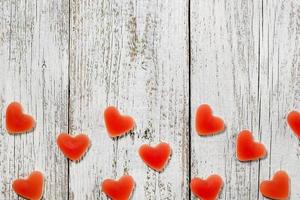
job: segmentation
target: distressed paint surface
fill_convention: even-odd
[[[299,55],[300,51],[299,44],[300,5],[294,1],[197,1],[191,0],[191,100],[192,120],[198,104],[207,103],[212,105],[216,115],[222,116],[225,121],[227,128],[224,133],[211,137],[204,138],[196,135],[194,128],[194,119],[191,123],[192,136],[191,138],[192,176],[205,177],[212,173],[219,173],[224,179],[225,185],[219,199],[237,200],[242,199],[264,199],[258,191],[259,183],[263,180],[271,178],[273,173],[280,169],[286,170],[292,178],[291,199],[299,199],[299,178],[299,170],[297,170],[300,161],[298,157],[299,142],[287,127],[285,117],[290,109],[299,108],[297,96],[299,83],[298,72],[300,68]],[[267,147],[269,154],[266,159],[255,162],[242,163],[236,160],[235,151],[236,134],[243,129],[248,129],[252,131],[256,140],[262,141]]]
[[[280,169],[287,171],[291,177],[291,200],[300,199],[299,142],[287,125],[285,119],[287,113],[294,108],[300,110],[299,100],[300,72],[300,3],[294,0],[224,1],[186,0],[171,1],[129,0],[85,0],[55,1],[1,0],[0,5],[0,150],[0,199],[18,199],[11,189],[11,183],[15,178],[24,176],[36,169],[44,172],[46,180],[44,199],[94,200],[107,198],[100,190],[101,182],[107,178],[117,178],[127,173],[135,177],[136,187],[131,199],[196,199],[190,194],[188,184],[191,177],[206,177],[213,173],[218,173],[223,177],[225,184],[219,199],[236,200],[264,199],[258,191],[259,183],[263,180],[271,178],[274,172]],[[22,102],[25,111],[37,118],[37,126],[33,133],[16,136],[8,135],[5,129],[5,108],[13,100]],[[256,140],[263,142],[268,150],[267,158],[257,162],[243,163],[236,161],[235,146],[236,135],[243,129],[251,129]],[[55,138],[61,132],[67,132],[71,134],[86,133],[93,143],[84,158],[78,162],[67,161],[55,145]],[[124,113],[133,116],[136,121],[136,128],[129,135],[113,140],[107,135],[103,119],[103,110],[110,105],[115,105]],[[200,137],[195,133],[194,120],[196,108],[203,103],[208,103],[214,108],[214,113],[224,119],[227,127],[225,132],[211,137]],[[148,168],[138,156],[138,148],[144,143],[155,145],[161,141],[169,142],[173,151],[171,159],[164,172],[158,173]]]
[[[2,0],[0,3],[0,11],[1,15],[0,20],[0,67],[1,71],[0,76],[0,98],[1,102],[0,107],[0,161],[0,191],[0,200],[19,199],[12,190],[11,185],[12,181],[17,178],[26,176],[33,170],[39,170],[43,172],[46,180],[45,184],[44,199],[67,199],[68,185],[68,165],[67,161],[57,149],[55,144],[56,134],[61,131],[67,130],[68,126],[68,18],[68,3],[63,1],[10,1]],[[29,113],[37,120],[37,125],[34,131],[30,133],[14,136],[7,133],[5,127],[5,113],[7,105],[13,101],[18,101],[22,103],[25,112]]]
[[[187,1],[183,0],[175,2],[168,1],[154,2],[149,0],[137,1],[128,0],[124,1],[81,1],[73,0],[71,4],[70,91],[70,133],[84,132],[89,135],[92,141],[92,146],[82,162],[70,164],[70,198],[79,200],[84,199],[107,199],[106,195],[101,193],[99,187],[103,180],[107,178],[117,178],[127,173],[134,177],[136,185],[132,199],[189,199],[188,189],[189,119],[188,94],[189,90],[188,41],[188,18]],[[171,160],[163,173],[156,172],[148,168],[141,160],[138,155],[138,148],[144,143],[155,145],[161,141],[169,142],[173,150]],[[104,109],[110,105],[117,106],[122,112],[133,116],[136,122],[136,129],[131,133],[118,139],[111,139],[106,132],[103,117]]]
[[[261,140],[266,144],[269,154],[267,158],[260,163],[260,179],[263,180],[272,177],[274,173],[280,169],[285,170],[289,173],[291,180],[291,194],[290,199],[300,199],[300,192],[299,188],[300,182],[300,174],[298,166],[300,165],[300,144],[298,139],[292,132],[286,122],[286,116],[288,112],[295,109],[300,111],[300,95],[299,91],[300,81],[300,1],[265,1],[262,5],[264,11],[262,17],[260,36],[261,40],[260,61],[261,65],[260,72],[260,91],[261,113],[261,121],[260,125],[261,135]],[[260,195],[259,199],[263,199]]]

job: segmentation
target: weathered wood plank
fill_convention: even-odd
[[[16,178],[26,176],[33,170],[41,170],[45,175],[46,180],[45,185],[44,199],[67,199],[68,185],[67,161],[56,148],[55,141],[57,133],[67,130],[68,126],[67,113],[68,115],[68,16],[69,6],[67,1],[52,1],[2,0],[0,3],[0,67],[1,71],[0,76],[0,96],[1,102],[0,107],[1,119],[0,128],[1,132],[0,137],[0,172],[1,176],[0,187],[0,199],[18,199],[11,189],[11,183]],[[6,106],[12,101],[20,101],[23,105],[25,111],[31,114],[36,118],[37,124],[35,130],[31,133],[15,136],[10,135],[6,132],[5,125],[5,114]]]
[[[221,174],[225,184],[219,199],[237,200],[258,199],[259,162],[243,163],[237,161],[235,154],[235,142],[237,133],[241,130],[246,129],[252,130],[255,138],[259,140],[260,131],[259,126],[260,120],[259,65],[259,34],[261,18],[261,5],[259,1],[245,0],[220,1],[191,0],[191,108],[192,112],[191,161],[191,169],[192,177],[198,176],[202,177],[206,177],[213,173]],[[208,103],[213,107],[215,114],[221,116],[224,120],[226,124],[226,132],[210,137],[201,137],[196,134],[194,124],[195,112],[199,104]]]
[[[291,200],[300,199],[300,193],[299,189],[300,181],[300,173],[299,168],[300,164],[299,153],[299,141],[291,131],[286,122],[286,116],[288,112],[295,109],[300,111],[300,97],[299,93],[300,77],[300,2],[291,0],[284,1],[282,0],[278,1],[268,0],[262,3],[263,11],[260,33],[261,42],[260,55],[260,86],[259,97],[260,95],[261,118],[260,129],[262,141],[266,144],[269,154],[267,158],[260,163],[260,179],[262,180],[271,178],[274,173],[281,169],[287,171],[291,178]],[[264,199],[261,195],[259,199]]]
[[[188,37],[187,33],[188,13],[186,0],[157,2],[149,0],[136,1],[130,0],[115,0],[111,1],[103,0],[94,0],[84,1],[72,0],[71,5],[71,22],[70,93],[70,132],[74,134],[80,132],[88,134],[92,141],[92,145],[88,153],[80,163],[70,163],[70,199],[87,200],[107,199],[105,195],[100,192],[99,186],[105,178],[118,178],[125,173],[132,175],[137,183],[132,199],[188,199],[188,56]],[[133,133],[116,140],[108,138],[103,121],[103,111],[107,105],[115,105],[123,112],[131,115],[135,118],[137,127]],[[173,149],[173,154],[169,164],[163,173],[157,173],[147,168],[143,162],[139,159],[137,151],[141,144],[146,143],[155,144],[162,140],[170,143]]]

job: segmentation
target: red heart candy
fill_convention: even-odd
[[[289,113],[287,117],[287,121],[289,125],[297,137],[300,139],[300,113],[296,111],[293,111]]]
[[[110,137],[114,137],[121,136],[125,134],[134,128],[134,121],[132,117],[128,116],[122,116],[116,108],[112,106],[108,107],[107,107],[104,113],[104,118],[107,130],[110,136]]]
[[[255,142],[254,142],[252,133],[250,131],[246,130],[245,130],[241,132],[240,132],[237,137],[236,152],[238,160],[243,161],[248,161],[257,160],[266,156],[266,152],[267,152],[263,144]]]
[[[142,160],[150,167],[155,170],[160,172],[164,169],[171,154],[171,149],[169,145],[170,144],[164,143],[163,142],[154,147],[150,147],[152,146],[146,144],[142,145],[139,149],[139,154]]]
[[[134,187],[134,181],[132,177],[128,175],[124,175],[117,181],[111,179],[107,179],[103,181],[102,186],[102,191],[109,197],[114,200],[128,200],[130,197],[133,191]]]
[[[205,136],[215,134],[224,131],[225,127],[223,120],[221,118],[213,116],[212,110],[209,105],[205,104],[203,104],[198,107],[196,114],[195,124],[196,130],[199,135]]]
[[[284,171],[279,171],[275,173],[271,181],[263,181],[260,185],[260,192],[261,192],[263,196],[276,200],[284,200],[289,198],[289,187],[290,189],[289,182],[289,178],[288,174]]]
[[[194,195],[198,197],[199,199],[204,200],[213,200],[217,199],[223,185],[223,181],[221,177],[218,175],[210,175],[206,180],[198,178],[191,179],[190,188]]]
[[[57,141],[56,141],[58,146],[64,155],[71,160],[75,161],[76,160],[80,160],[85,153],[88,149],[90,145],[90,141],[87,135],[83,134],[79,134],[75,136],[70,135],[66,133],[62,133],[57,137]]]
[[[16,102],[12,102],[12,103],[8,105],[6,112],[6,128],[9,133],[14,134],[22,133],[31,131],[35,126],[35,120],[30,116],[23,113],[22,107],[20,103]]]
[[[27,199],[32,200],[39,200],[42,198],[44,185],[44,178],[42,173],[38,171],[35,171],[31,173],[27,179],[18,179],[13,182],[12,187],[15,192],[19,195]]]

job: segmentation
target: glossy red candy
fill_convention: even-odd
[[[287,117],[287,121],[290,127],[298,138],[300,139],[300,113],[296,111],[293,111],[289,113]]]
[[[190,187],[191,190],[194,195],[201,200],[213,200],[217,199],[220,192],[223,186],[223,182],[222,178],[218,175],[210,175],[206,180],[199,178],[195,178],[191,180]]]
[[[257,160],[261,158],[265,157],[267,152],[263,144],[255,142],[254,142],[252,133],[250,131],[246,130],[244,130],[239,133],[237,137],[236,151],[237,159],[241,161],[248,161]]]
[[[110,137],[116,137],[121,136],[129,132],[129,131],[134,129],[134,125],[135,125],[133,118],[129,116],[122,116],[116,108],[112,106],[111,106],[107,108],[106,109],[104,113],[104,119],[106,126],[106,128]]]
[[[23,113],[23,110],[21,104],[17,102],[12,102],[12,103],[8,105],[6,112],[6,128],[8,132],[12,134],[16,134],[28,132],[35,128],[35,120],[30,116]]]
[[[90,145],[90,141],[87,135],[83,134],[79,134],[75,136],[70,135],[66,133],[62,133],[57,137],[57,141],[56,141],[59,148],[65,156],[71,160],[75,161],[76,160],[80,160],[85,153],[88,149]]]
[[[19,195],[29,200],[39,200],[42,198],[44,185],[44,178],[42,173],[38,171],[35,171],[31,173],[27,179],[18,179],[13,182],[12,187],[15,192]]]
[[[125,175],[120,178],[120,179],[116,181],[111,179],[107,179],[103,181],[101,190],[109,197],[113,200],[126,200],[130,199],[131,196],[134,188],[134,180],[131,176],[127,175]]]
[[[290,185],[288,174],[284,171],[279,171],[275,173],[271,181],[263,181],[260,185],[260,192],[261,192],[263,196],[276,200],[285,200],[289,198],[290,188],[289,183]]]
[[[163,142],[154,147],[150,147],[152,146],[146,144],[142,145],[139,149],[139,154],[142,160],[151,168],[157,171],[162,172],[165,167],[170,157],[171,153],[171,148],[169,145],[169,144]]]
[[[196,131],[199,135],[204,136],[215,134],[220,132],[224,131],[225,127],[224,122],[221,118],[213,116],[213,114],[212,110],[209,105],[205,104],[203,104],[199,106],[196,113],[195,123]]]

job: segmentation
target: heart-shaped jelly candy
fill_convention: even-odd
[[[64,155],[71,160],[75,161],[76,160],[80,160],[85,153],[88,149],[90,145],[90,141],[87,135],[83,134],[79,134],[75,136],[70,135],[66,133],[62,133],[57,137],[57,141],[56,141],[58,146]]]
[[[284,171],[279,171],[275,173],[271,181],[263,181],[260,185],[260,192],[261,192],[263,196],[276,200],[284,200],[289,198],[289,192],[290,188],[289,184],[289,178],[288,174]]]
[[[135,124],[133,118],[129,116],[122,116],[116,108],[112,106],[108,107],[107,107],[104,113],[104,118],[107,130],[110,137],[114,137],[121,136],[133,129]]]
[[[196,113],[195,124],[196,130],[199,135],[205,136],[215,134],[224,131],[225,127],[223,120],[221,118],[213,116],[212,110],[209,105],[205,104],[203,104],[199,106]]]
[[[107,179],[103,181],[102,186],[102,191],[109,197],[113,200],[128,200],[130,197],[133,191],[134,187],[134,180],[131,176],[127,175],[124,175],[117,181],[111,179]]]
[[[34,171],[29,175],[27,179],[18,179],[13,182],[12,187],[15,192],[19,195],[27,199],[32,200],[39,200],[42,198],[44,185],[44,178],[42,173],[38,171]]]
[[[23,110],[21,104],[17,102],[13,102],[9,104],[6,111],[6,128],[9,133],[14,134],[22,133],[31,131],[35,126],[35,120],[30,116],[23,113]]]
[[[190,184],[190,188],[194,195],[198,197],[199,199],[204,200],[216,200],[221,190],[223,185],[223,181],[221,177],[218,175],[210,175],[206,180],[198,178],[194,178],[192,179]]]
[[[150,167],[155,170],[160,172],[164,169],[171,154],[171,149],[169,145],[169,144],[163,142],[154,147],[150,147],[152,146],[146,144],[142,145],[139,149],[139,154],[142,160]]]
[[[297,137],[300,139],[300,113],[296,111],[292,111],[288,114],[287,119],[287,121],[289,125]]]
[[[246,130],[244,130],[239,133],[237,137],[236,150],[237,159],[241,161],[248,161],[257,160],[266,156],[266,152],[267,152],[263,144],[255,142],[254,142],[252,133],[250,131]]]

